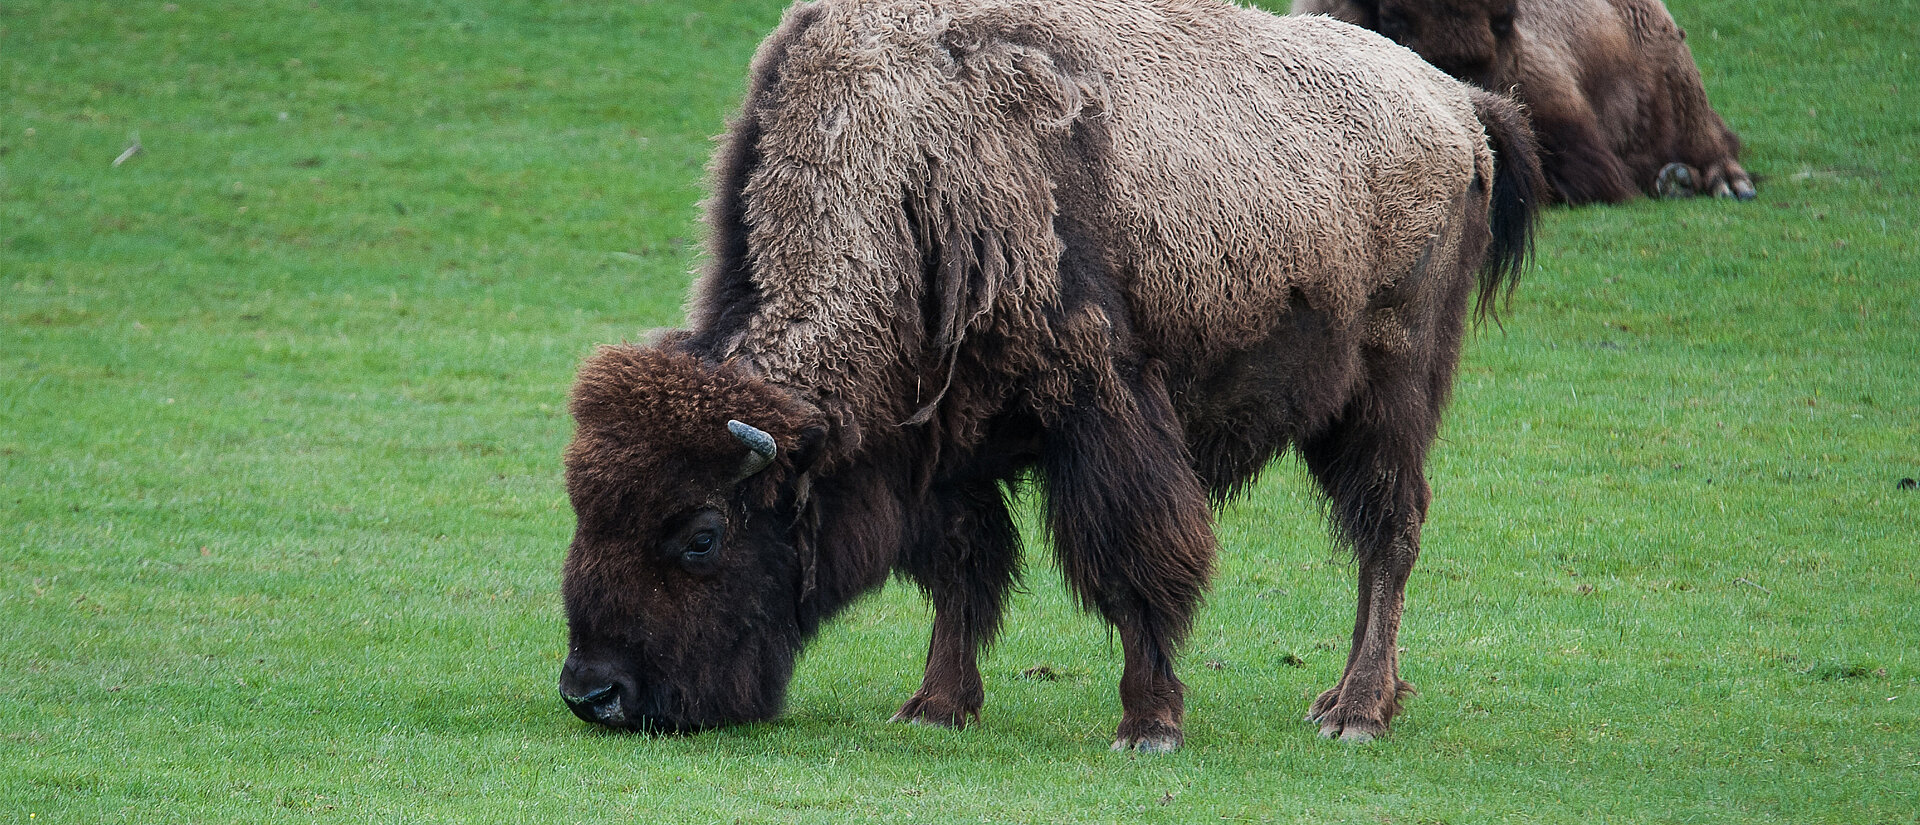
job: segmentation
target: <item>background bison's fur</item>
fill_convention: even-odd
[[[1707,194],[1753,198],[1753,180],[1738,162],[1741,142],[1710,105],[1684,35],[1660,0],[1293,0],[1294,13],[1324,13],[1378,31],[1407,46],[1452,75],[1494,90],[1513,93],[1527,108],[1542,148],[1545,173],[1561,199],[1571,203],[1618,202],[1645,194]]]
[[[1117,628],[1125,656],[1116,747],[1169,750],[1182,742],[1183,688],[1172,667],[1215,562],[1209,503],[1240,490],[1280,451],[1297,446],[1331,502],[1331,515],[1359,558],[1360,589],[1349,669],[1310,709],[1325,734],[1360,740],[1384,733],[1402,694],[1395,643],[1403,593],[1430,495],[1421,468],[1451,384],[1470,296],[1497,298],[1524,258],[1540,181],[1532,138],[1513,103],[1453,80],[1375,35],[1330,20],[1284,19],[1210,0],[828,0],[796,6],[757,54],[744,107],[714,163],[711,258],[691,304],[692,326],[645,347],[605,347],[582,366],[571,406],[579,428],[566,456],[568,490],[579,522],[563,576],[571,649],[560,680],[566,702],[585,720],[638,729],[690,729],[776,715],[798,650],[823,621],[897,571],[921,585],[936,608],[924,682],[895,718],[957,727],[978,716],[984,697],[976,656],[994,637],[1019,566],[1019,538],[1007,508],[1008,488],[1029,472],[1043,485],[1056,556],[1072,589]]]

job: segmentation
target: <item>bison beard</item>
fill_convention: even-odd
[[[1210,505],[1241,491],[1276,454],[1298,448],[1360,564],[1353,646],[1344,677],[1310,707],[1323,735],[1362,741],[1384,733],[1409,687],[1397,674],[1397,624],[1430,498],[1422,467],[1449,390],[1472,295],[1485,307],[1514,282],[1544,184],[1524,118],[1508,100],[1458,83],[1376,36],[1329,20],[1283,19],[1209,0],[829,0],[796,6],[756,55],[746,101],[713,165],[710,258],[691,305],[692,326],[646,346],[604,347],[581,366],[570,406],[578,428],[564,460],[577,527],[562,577],[571,646],[559,685],[569,708],[590,723],[674,732],[776,716],[798,652],[824,621],[895,573],[920,585],[935,609],[924,680],[894,719],[958,727],[978,718],[985,698],[977,657],[994,639],[1019,569],[1020,543],[1007,498],[1027,478],[1039,483],[1058,567],[1081,602],[1115,627],[1125,655],[1115,747],[1164,752],[1183,743],[1184,688],[1173,667],[1215,563]]]

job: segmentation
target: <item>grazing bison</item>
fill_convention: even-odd
[[[1323,13],[1375,30],[1408,47],[1452,75],[1490,89],[1514,93],[1526,107],[1543,152],[1544,171],[1561,199],[1573,204],[1628,201],[1640,193],[1667,195],[1709,194],[1749,199],[1755,195],[1752,179],[1739,163],[1740,141],[1709,104],[1684,34],[1659,0],[1293,0],[1293,13]]]
[[[1038,480],[1060,569],[1080,601],[1116,627],[1125,657],[1116,747],[1164,752],[1182,743],[1183,688],[1173,666],[1215,562],[1210,505],[1244,488],[1277,452],[1296,446],[1330,500],[1330,514],[1359,557],[1358,610],[1346,674],[1310,708],[1325,735],[1360,741],[1383,733],[1409,686],[1397,677],[1396,629],[1429,498],[1422,465],[1450,387],[1471,295],[1487,302],[1509,286],[1526,251],[1540,173],[1524,118],[1508,100],[1456,81],[1376,35],[1329,19],[1281,18],[1208,0],[825,0],[795,6],[757,54],[745,103],[713,165],[710,257],[690,305],[691,326],[645,346],[605,346],[582,364],[570,405],[578,427],[564,462],[577,528],[563,572],[570,647],[559,690],[579,718],[615,727],[678,732],[777,715],[799,651],[823,622],[896,572],[922,587],[935,611],[924,681],[894,718],[959,728],[979,716],[984,697],[976,656],[994,638],[1018,570],[1019,541],[1006,499],[1024,477]]]

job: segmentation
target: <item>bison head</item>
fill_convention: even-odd
[[[574,714],[590,722],[635,730],[682,731],[777,715],[804,635],[799,617],[803,571],[791,537],[792,505],[781,493],[797,469],[794,454],[817,431],[817,416],[774,386],[730,364],[714,365],[665,345],[656,348],[604,347],[579,372],[570,404],[577,432],[565,455],[566,484],[578,524],[563,571],[563,598],[569,626],[569,652],[560,677],[561,695]]]
[[[1455,77],[1490,89],[1511,83],[1515,50],[1512,43],[1516,33],[1516,0],[1353,0],[1376,31],[1413,51],[1437,67]]]

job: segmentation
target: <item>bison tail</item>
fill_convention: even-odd
[[[1539,208],[1546,202],[1550,191],[1541,167],[1539,146],[1522,107],[1508,97],[1472,88],[1474,110],[1486,133],[1495,159],[1489,218],[1491,241],[1480,269],[1475,315],[1481,321],[1492,315],[1497,321],[1496,301],[1508,298],[1517,284],[1520,273],[1532,255],[1533,229]]]

